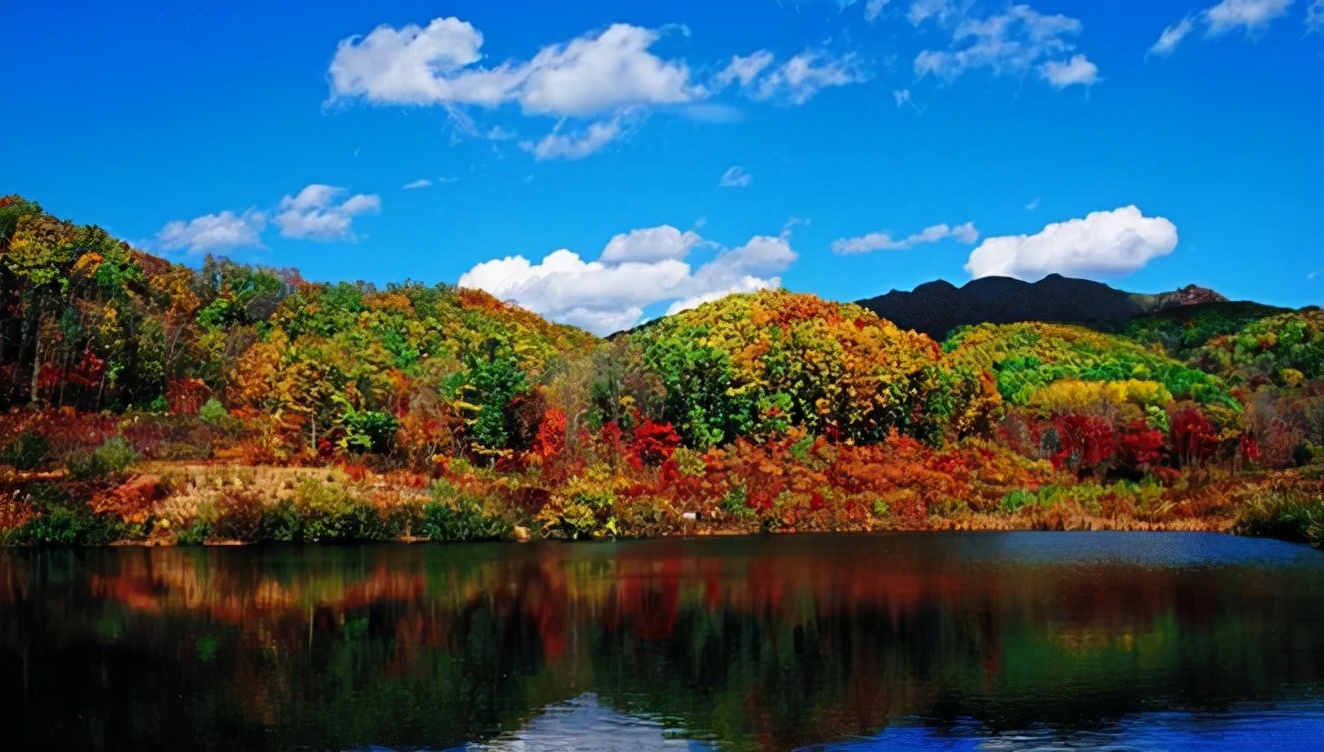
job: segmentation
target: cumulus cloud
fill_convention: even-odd
[[[279,203],[272,221],[278,227],[283,237],[321,241],[352,240],[357,239],[352,230],[352,220],[357,215],[380,212],[380,198],[376,195],[356,194],[342,201],[337,201],[345,192],[344,188],[320,184],[310,184],[295,196],[285,195]]]
[[[930,226],[918,232],[901,239],[895,239],[887,232],[874,232],[858,237],[839,239],[832,243],[832,252],[840,254],[855,254],[883,250],[902,250],[909,249],[921,244],[933,243],[950,238],[962,243],[969,244],[976,242],[980,234],[971,221],[953,227],[944,223]]]
[[[649,106],[680,105],[705,98],[708,92],[691,83],[689,67],[681,60],[662,59],[650,50],[667,29],[656,30],[620,23],[561,43],[546,45],[526,60],[510,59],[495,65],[485,64],[482,34],[470,23],[452,17],[435,19],[424,27],[412,24],[397,28],[382,24],[365,36],[353,36],[340,40],[328,71],[331,101],[359,100],[388,105],[433,105],[445,107],[458,131],[468,136],[502,140],[510,136],[504,129],[481,130],[463,108],[472,106],[492,108],[513,104],[525,115],[598,120],[576,133],[560,133],[560,125],[543,139],[520,144],[538,159],[578,159],[593,153],[622,134],[620,117]]]
[[[952,34],[952,50],[923,50],[914,59],[914,71],[920,78],[930,75],[947,80],[952,80],[969,71],[986,67],[996,74],[1022,74],[1038,64],[1042,75],[1056,85],[1054,78],[1069,74],[1080,77],[1087,71],[1091,83],[1097,74],[1097,68],[1081,56],[1079,63],[1074,58],[1061,62],[1054,62],[1058,57],[1074,50],[1074,44],[1069,40],[1081,31],[1081,23],[1076,19],[1061,14],[1049,15],[1041,14],[1026,5],[1013,5],[1003,12],[981,19],[967,19],[957,25]]]
[[[203,253],[232,250],[242,248],[262,248],[260,235],[266,224],[266,215],[262,212],[251,208],[239,215],[227,210],[216,214],[208,214],[188,221],[176,220],[170,222],[157,233],[156,239],[161,248],[168,251],[186,249],[188,253]]]
[[[735,56],[702,86],[692,80],[690,68],[683,59],[662,57],[652,50],[665,33],[690,34],[684,25],[668,25],[655,29],[620,23],[559,43],[547,44],[528,57],[493,62],[483,53],[484,37],[471,23],[447,16],[422,25],[380,25],[367,34],[347,37],[339,41],[327,72],[331,103],[357,100],[383,105],[444,106],[457,133],[466,137],[496,139],[510,134],[498,129],[485,130],[475,123],[470,109],[515,106],[525,115],[551,117],[562,120],[547,136],[520,144],[538,159],[579,159],[622,135],[621,118],[640,117],[662,105],[695,118],[727,122],[739,118],[739,110],[708,99],[733,84],[752,100],[801,105],[824,88],[862,81],[865,77],[852,56],[837,56],[822,50],[808,50],[777,64],[773,53],[761,49],[748,56]],[[567,117],[587,126],[573,135],[559,132]],[[880,0],[867,0],[866,13],[878,13],[884,3]]]
[[[723,187],[744,187],[749,185],[752,181],[752,177],[744,171],[743,167],[737,165],[729,168],[724,172],[719,181],[719,185]]]
[[[520,102],[526,111],[554,115],[585,115],[637,105],[654,104],[671,104],[689,101],[698,93],[690,85],[688,67],[681,61],[665,61],[649,52],[648,48],[661,37],[659,32],[626,24],[614,24],[597,36],[580,37],[563,46],[553,45],[542,49],[526,67],[527,78],[519,93]]]
[[[515,101],[527,113],[561,116],[583,116],[641,104],[668,104],[689,101],[697,94],[689,81],[689,69],[683,62],[663,60],[648,50],[660,37],[659,31],[617,23],[598,33],[585,35],[564,44],[547,45],[526,61],[507,61],[491,67],[480,66],[483,35],[469,23],[453,17],[435,19],[425,27],[410,24],[398,29],[383,24],[365,36],[351,36],[339,42],[328,72],[332,99],[359,98],[381,104],[439,104],[495,106]]]
[[[601,335],[637,325],[648,305],[670,301],[669,313],[735,292],[780,286],[779,273],[797,258],[786,236],[757,236],[737,248],[720,249],[714,258],[695,267],[685,260],[692,248],[708,243],[696,234],[665,226],[635,230],[612,237],[597,260],[587,261],[575,252],[561,248],[535,263],[520,255],[479,263],[460,277],[459,286],[483,289],[504,300],[513,301],[555,321],[577,325]]]
[[[1047,62],[1040,67],[1041,73],[1048,82],[1058,90],[1076,84],[1090,86],[1097,81],[1098,68],[1082,54],[1075,54],[1066,62],[1052,61]]]
[[[1116,277],[1133,273],[1151,260],[1171,253],[1178,241],[1176,226],[1163,217],[1144,217],[1136,206],[1126,206],[1115,210],[1089,213],[1085,218],[1050,224],[1034,235],[988,237],[971,254],[964,269],[974,277],[1007,276],[1027,280],[1034,280],[1051,273],[1089,277]]]
[[[702,242],[702,237],[691,231],[682,232],[669,224],[656,227],[640,229],[616,235],[609,241],[598,260],[609,263],[642,262],[648,263],[670,259],[684,259],[692,248]]]
[[[521,148],[533,154],[538,161],[558,159],[569,160],[577,160],[591,155],[622,135],[621,123],[617,118],[592,124],[585,130],[573,133],[551,133],[536,142],[525,141],[520,143]]]

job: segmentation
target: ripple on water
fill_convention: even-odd
[[[496,752],[521,752],[537,750],[576,752],[595,750],[603,752],[641,752],[656,749],[699,750],[713,749],[711,745],[682,738],[656,720],[625,714],[600,704],[594,693],[586,693],[569,701],[548,707],[521,729],[489,743],[469,745],[468,749]]]
[[[1245,752],[1256,750],[1267,752],[1324,752],[1324,707],[1318,702],[1262,708],[1244,707],[1217,714],[1168,712],[1136,714],[1102,728],[1065,730],[1043,726],[993,733],[974,724],[937,728],[920,725],[895,725],[876,737],[833,742],[801,748],[807,752],[855,752],[927,750],[943,750],[949,752]]]

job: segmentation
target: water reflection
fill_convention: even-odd
[[[1299,546],[1203,535],[1048,533],[802,537],[578,545],[380,546],[307,548],[50,550],[0,553],[3,726],[19,748],[122,749],[348,748],[363,745],[448,747],[469,742],[574,747],[586,738],[617,743],[638,734],[638,750],[681,738],[723,749],[783,749],[838,740],[890,750],[917,731],[1008,750],[1007,739],[1115,734],[1138,718],[1188,717],[1227,724],[1249,703],[1265,709],[1260,728],[1287,728],[1273,717],[1310,721],[1301,711],[1324,701],[1324,556]]]

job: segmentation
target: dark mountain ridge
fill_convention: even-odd
[[[959,288],[943,280],[923,284],[908,292],[894,290],[884,295],[856,302],[903,329],[912,329],[941,341],[956,327],[982,323],[1010,323],[1026,321],[1045,321],[1063,323],[1094,324],[1184,306],[1227,302],[1227,298],[1212,290],[1192,285],[1174,291],[1152,294],[1127,292],[1099,282],[1051,274],[1036,282],[1028,282],[1006,277],[986,277],[974,280]]]

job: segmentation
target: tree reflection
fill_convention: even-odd
[[[944,726],[974,722],[994,731],[1047,723],[1074,729],[1153,709],[1219,710],[1234,702],[1319,694],[1324,670],[1318,603],[1324,601],[1322,572],[1238,565],[1214,568],[1160,567],[1104,561],[1081,565],[967,554],[960,539],[935,537],[915,550],[881,548],[878,539],[816,541],[663,541],[626,545],[64,550],[9,552],[0,559],[5,723],[23,747],[116,749],[170,746],[197,749],[449,745],[490,738],[523,726],[544,708],[590,692],[620,712],[649,716],[728,749],[781,748],[876,732],[899,720]]]

